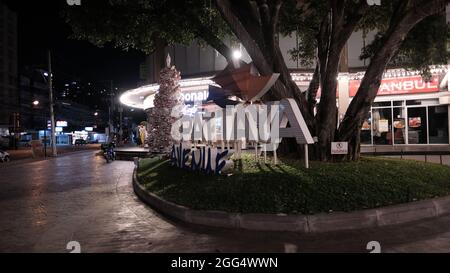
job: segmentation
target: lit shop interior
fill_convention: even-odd
[[[84,130],[77,131],[73,131],[67,130],[68,125],[68,121],[56,121],[55,133],[56,137],[56,145],[74,145],[76,140],[82,139],[88,143],[106,143],[106,134],[102,133],[96,133],[94,127],[85,127]],[[51,125],[49,120],[48,125],[48,130],[38,130],[38,139],[43,141],[46,140],[48,145],[51,139]],[[32,134],[28,134],[24,133],[22,136],[22,140],[29,141],[33,140]]]

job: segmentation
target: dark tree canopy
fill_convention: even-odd
[[[401,67],[409,69],[421,71],[421,73],[425,79],[429,80],[431,76],[429,69],[430,65],[437,64],[442,64],[446,63],[449,57],[447,50],[447,44],[449,37],[445,14],[439,14],[428,17],[412,29],[403,43],[398,52],[390,62],[390,66],[397,67]],[[380,31],[375,37],[374,41],[363,50],[361,58],[371,58],[383,42],[383,35]]]
[[[220,47],[224,47],[220,39],[230,32],[216,10],[208,1],[202,1],[188,0],[184,1],[170,0],[139,0],[97,0],[84,2],[82,6],[67,8],[64,13],[67,23],[71,25],[75,38],[89,41],[98,46],[102,46],[108,43],[113,43],[116,47],[124,49],[133,48],[149,53],[155,50],[157,41],[163,41],[165,45],[171,45],[180,44],[187,45],[195,39],[202,39],[220,51]]]
[[[140,1],[128,0],[98,0],[88,1],[79,7],[70,7],[64,13],[67,22],[72,28],[74,38],[87,40],[98,46],[102,46],[108,43],[112,43],[119,48],[126,49],[133,48],[149,53],[155,51],[155,41],[159,39],[164,41],[166,45],[182,44],[187,45],[195,39],[199,39],[217,49],[223,38],[231,33],[215,6],[214,1],[204,1],[188,0],[184,1],[170,0],[157,1],[147,0]],[[324,20],[329,14],[331,1],[323,0],[285,0],[281,6],[278,32],[287,36],[297,33],[298,37],[298,45],[289,51],[293,60],[298,61],[304,66],[312,66],[317,59],[318,37]],[[445,21],[445,14],[439,14],[430,17],[420,23],[410,32],[395,58],[391,62],[391,66],[403,66],[427,72],[428,64],[445,63],[448,56],[446,49],[446,44],[448,40],[448,30]],[[355,30],[375,30],[379,31],[372,43],[366,46],[361,53],[361,58],[366,59],[373,55],[378,45],[382,43],[383,34],[387,30],[394,11],[403,0],[385,2],[380,6],[373,6],[364,14]],[[359,1],[344,1],[354,6]]]
[[[441,14],[433,15],[427,18],[415,26],[408,34],[406,39],[395,56],[391,61],[389,66],[394,67],[402,67],[422,71],[424,76],[429,76],[428,72],[429,65],[446,63],[449,57],[446,48],[449,41],[448,28],[446,21],[445,9]],[[317,39],[320,31],[320,27],[323,20],[328,14],[327,1],[302,1],[299,5],[297,0],[290,0],[285,2],[282,14],[280,18],[280,32],[284,35],[292,35],[292,33],[297,32],[299,37],[298,45],[290,50],[291,56],[294,61],[299,60],[302,65],[307,66],[311,66],[317,58]],[[377,31],[375,39],[364,48],[362,49],[360,59],[370,59],[375,53],[382,41],[383,36],[387,30],[397,4],[403,1],[390,1],[384,2],[382,6],[373,6],[363,17],[355,29],[366,33],[370,31]]]

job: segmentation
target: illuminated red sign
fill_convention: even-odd
[[[439,76],[433,76],[431,82],[425,82],[421,76],[410,76],[412,77],[407,77],[388,79],[383,79],[378,92],[378,96],[389,95],[414,94],[421,93],[426,93],[439,92]],[[350,80],[349,85],[349,93],[351,97],[355,96],[359,88],[361,81],[359,80]]]

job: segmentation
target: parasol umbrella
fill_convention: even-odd
[[[229,95],[229,93],[247,101],[254,101],[259,99],[266,94],[275,83],[279,76],[279,74],[273,74],[270,76],[260,76],[252,63],[248,64],[244,63],[239,68],[235,68],[231,63],[222,71],[215,76],[212,80],[222,87],[225,90],[230,90],[223,94],[223,96]],[[217,96],[219,96],[220,91],[213,93]]]
[[[273,74],[270,76],[261,76],[249,74],[243,78],[232,75],[233,80],[234,79],[243,99],[252,102],[261,99],[270,89],[274,85],[278,78],[280,74]]]
[[[227,105],[236,105],[240,103],[240,101],[231,99],[229,98],[233,96],[233,94],[230,90],[226,90],[219,87],[209,85],[209,95],[207,99],[208,102],[214,102],[214,103],[222,108],[226,108]]]

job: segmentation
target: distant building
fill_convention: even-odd
[[[43,75],[44,71],[43,70],[25,67],[21,73],[19,82],[20,98],[21,126],[23,131],[36,131],[45,129],[47,126],[47,121],[50,115],[49,110],[49,100],[48,85]]]
[[[0,2],[0,135],[9,135],[9,128],[20,127],[19,104],[18,88],[17,87],[18,83],[17,54],[17,17],[16,13],[12,11],[4,4]]]
[[[113,93],[114,94],[115,89],[111,85],[110,81],[92,82],[87,82],[80,80],[69,80],[63,81],[59,78],[59,74],[55,76],[57,81],[54,86],[55,94],[56,98],[60,100],[68,100],[100,110],[107,111],[110,104],[110,94]]]
[[[104,133],[108,118],[105,110],[90,106],[86,103],[80,103],[80,98],[84,102],[90,97],[86,88],[77,88],[84,85],[80,82],[76,81],[72,81],[65,88],[55,88],[54,93],[58,94],[55,98],[55,117],[57,128],[57,144],[69,144],[83,135],[87,137],[94,134],[95,132]],[[22,140],[41,139],[50,135],[50,130],[49,123],[50,119],[49,104],[49,86],[45,75],[46,71],[29,66],[22,69],[20,77],[20,104]],[[92,132],[82,132],[87,128],[92,128]],[[65,126],[57,126],[61,124]]]

